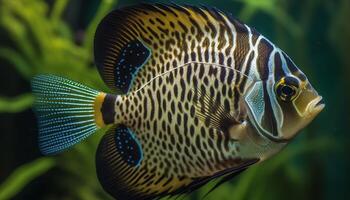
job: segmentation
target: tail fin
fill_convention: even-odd
[[[32,81],[32,89],[36,99],[34,107],[39,123],[39,147],[43,154],[56,154],[69,148],[78,143],[92,134],[100,127],[97,119],[101,119],[101,116],[96,116],[100,113],[95,113],[97,104],[102,104],[105,94],[89,88],[85,86],[67,79],[50,75],[38,75]]]

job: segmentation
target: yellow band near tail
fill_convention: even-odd
[[[106,126],[106,125],[103,120],[102,112],[101,111],[102,105],[106,96],[106,93],[100,92],[102,93],[99,93],[94,102],[94,108],[95,122],[97,126],[101,128],[102,127]]]

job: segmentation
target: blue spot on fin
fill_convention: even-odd
[[[122,125],[116,129],[115,138],[115,142],[116,148],[119,154],[124,161],[129,165],[133,167],[138,166],[139,166],[143,158],[143,154],[142,149],[140,143],[133,132],[128,128]]]
[[[135,40],[126,44],[121,50],[118,56],[116,61],[114,73],[115,77],[115,82],[116,86],[120,91],[124,93],[128,93],[138,72],[144,65],[149,59],[151,55],[151,50],[147,47],[139,40]]]

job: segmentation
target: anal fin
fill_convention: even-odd
[[[108,130],[101,140],[96,153],[96,167],[98,179],[105,190],[114,197],[123,200],[130,199],[130,195],[135,199],[139,199],[141,193],[135,193],[137,189],[133,183],[134,179],[133,177],[142,171],[141,167],[143,158],[143,154],[141,146],[138,140],[132,130],[123,125],[118,126],[114,125]]]

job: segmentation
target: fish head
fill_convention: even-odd
[[[312,86],[308,80],[292,74],[287,76],[283,77],[274,84],[274,92],[276,96],[276,99],[283,115],[283,121],[280,125],[280,137],[286,140],[292,139],[297,133],[307,125],[322,111],[325,106],[323,99],[318,93]]]
[[[313,87],[305,75],[291,60],[286,54],[280,51],[276,60],[276,55],[271,56],[269,66],[270,72],[266,79],[259,80],[254,82],[245,97],[245,101],[249,110],[248,115],[254,126],[260,134],[265,136],[275,142],[287,142],[296,136],[298,132],[306,126],[322,111],[325,106],[323,99]]]

